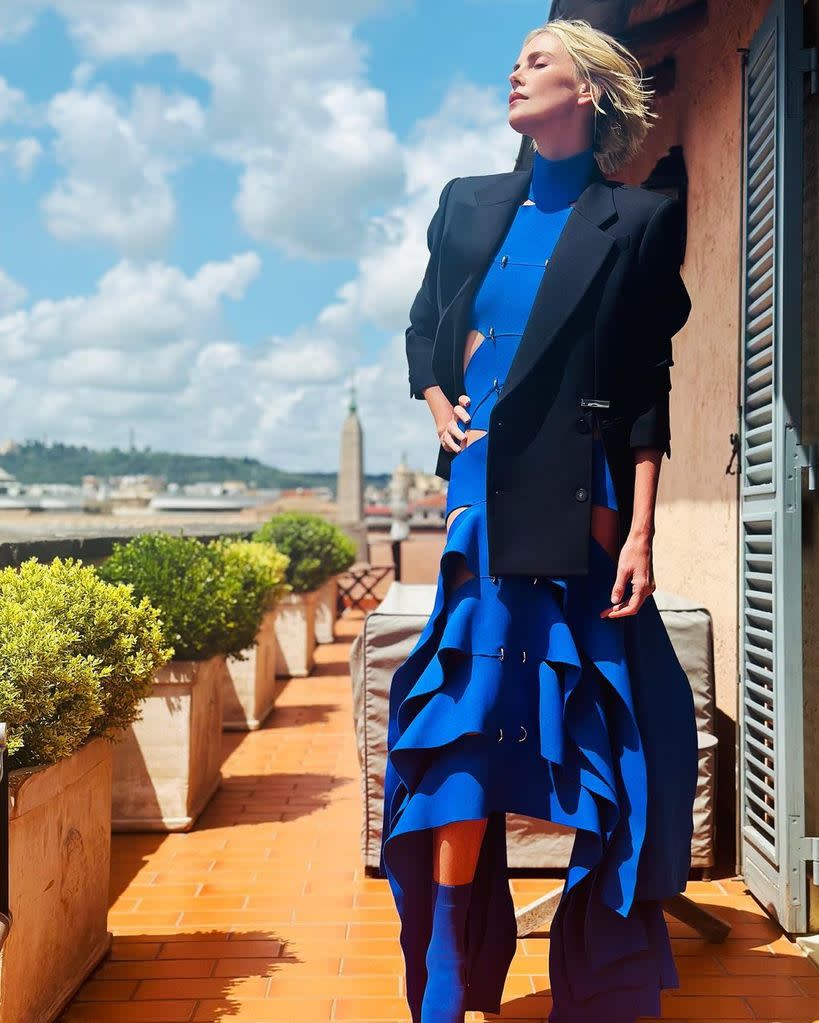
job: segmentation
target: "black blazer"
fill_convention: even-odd
[[[518,348],[490,420],[487,454],[487,520],[490,574],[579,575],[587,574],[591,514],[592,432],[595,421],[601,429],[620,511],[620,545],[630,529],[634,489],[633,447],[661,448],[670,459],[669,395],[673,336],[687,320],[692,304],[679,272],[684,246],[684,216],[680,200],[608,179],[598,172],[574,205],[547,265]],[[453,406],[464,391],[463,357],[472,300],[521,203],[527,198],[532,168],[524,170],[454,179],[445,184],[426,236],[430,255],[423,281],[411,307],[406,342],[411,397],[422,398],[424,388],[438,383]],[[454,454],[439,446],[435,474],[448,480]]]

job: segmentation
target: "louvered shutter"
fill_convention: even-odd
[[[801,408],[801,289],[802,145],[801,3],[778,0],[753,38],[745,66],[745,127],[743,170],[741,432],[740,563],[740,827],[741,867],[749,888],[789,932],[806,930],[802,676],[801,527],[801,481],[798,436]]]

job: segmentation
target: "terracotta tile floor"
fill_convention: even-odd
[[[364,877],[359,854],[360,791],[347,664],[349,645],[362,621],[348,618],[338,624],[339,642],[319,647],[315,675],[284,683],[273,715],[260,732],[223,734],[224,782],[193,830],[186,834],[114,836],[109,925],[115,936],[112,954],[87,981],[61,1018],[62,1023],[109,1023],[236,1020],[246,1022],[407,1021],[396,915],[386,880]],[[663,998],[664,1020],[757,1020],[810,1023],[819,1020],[819,970],[766,917],[738,880],[690,884],[689,895],[714,908],[734,926],[728,942],[710,946],[683,925],[670,921],[682,987]],[[488,1019],[544,1021],[551,1007],[547,971],[548,937],[522,938],[508,978],[502,1016]],[[511,879],[516,904],[523,905],[535,898],[550,881]],[[468,1023],[483,1019],[482,1014],[469,1013]]]

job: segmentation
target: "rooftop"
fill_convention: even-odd
[[[284,681],[272,715],[259,732],[222,734],[223,784],[191,832],[165,835],[114,835],[109,925],[114,934],[113,954],[81,988],[61,1023],[216,1021],[306,1023],[407,1021],[397,918],[387,880],[365,877],[360,860],[360,788],[347,664],[350,644],[363,620],[345,616],[337,625],[337,641],[317,648],[317,667],[311,677]],[[668,918],[682,987],[664,995],[664,1020],[683,1021],[786,1020],[790,1023],[816,1023],[819,1000],[819,971],[750,896],[739,878],[690,883],[686,893],[733,925],[727,942],[711,945],[678,921]],[[550,1007],[547,933],[520,938],[506,988],[502,1015],[484,1018],[531,1023],[546,1020]],[[511,878],[516,906],[528,904],[555,881]],[[480,1013],[467,1013],[467,1023],[484,1019]]]

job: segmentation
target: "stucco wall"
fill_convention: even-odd
[[[675,339],[671,397],[672,458],[663,462],[658,498],[655,574],[658,586],[702,601],[713,613],[720,740],[720,847],[728,868],[733,857],[734,751],[737,696],[737,521],[738,505],[737,476],[724,472],[731,456],[730,433],[737,431],[739,344],[740,193],[741,167],[742,77],[739,48],[747,47],[770,2],[722,2],[709,5],[708,23],[689,37],[637,53],[645,69],[673,52],[676,62],[676,80],[672,92],[655,100],[656,119],[641,158],[615,176],[635,185],[641,183],[672,145],[682,145],[688,175],[687,246],[682,273],[694,305],[688,322]]]

